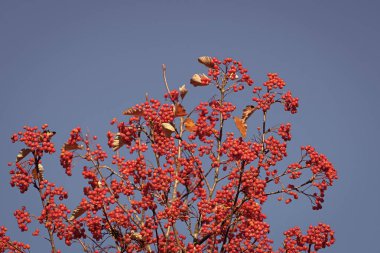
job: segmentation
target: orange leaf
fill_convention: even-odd
[[[247,126],[243,120],[237,117],[234,117],[234,120],[235,124],[242,136],[244,139],[246,136],[247,130]]]
[[[186,118],[184,121],[184,125],[187,131],[191,132],[195,132],[197,128],[196,124],[194,122],[191,118]]]
[[[35,167],[32,171],[32,175],[33,179],[37,180],[38,178],[38,173]]]
[[[180,104],[176,104],[174,108],[174,117],[182,117],[187,115],[185,108]]]
[[[63,149],[69,151],[71,150],[84,149],[84,146],[82,145],[76,144],[78,143],[71,144],[65,143],[63,147]]]
[[[133,107],[131,108],[130,108],[124,111],[123,114],[123,115],[136,116],[142,116],[143,114],[143,110],[139,108]]]

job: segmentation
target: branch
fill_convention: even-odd
[[[163,76],[163,78],[167,91],[172,102],[174,103],[174,100],[171,95],[168,83],[167,84],[166,71],[166,65],[164,64],[162,64]]]

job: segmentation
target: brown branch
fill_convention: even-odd
[[[237,192],[235,196],[233,207],[235,207],[239,198],[241,184],[242,182],[242,177],[244,172],[245,162],[246,161],[242,161],[241,164],[239,180],[238,185]],[[231,227],[231,223],[233,218],[233,214],[232,216],[231,214],[230,223],[228,226],[224,236],[223,241],[221,248],[221,253],[225,252],[225,250],[224,246],[227,241],[229,231]]]
[[[175,103],[174,100],[171,95],[169,86],[167,82],[166,73],[166,65],[164,64],[162,64],[163,76],[164,83],[166,87],[167,91],[172,102]]]
[[[55,244],[54,239],[53,231],[45,226],[46,230],[47,229],[49,236],[49,241],[51,245],[52,251],[54,253],[56,253],[57,252]],[[42,190],[40,187],[40,183],[41,179],[39,176],[37,177],[38,187],[36,187],[39,193],[42,206],[44,210],[46,206],[47,205],[44,200]],[[34,159],[34,163],[35,169],[39,174],[39,169],[38,167],[41,157],[40,157],[35,153],[33,153]]]

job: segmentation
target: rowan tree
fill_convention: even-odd
[[[57,150],[53,141],[55,133],[45,124],[40,127],[24,126],[22,130],[12,135],[11,140],[20,144],[21,148],[14,163],[9,163],[11,179],[10,184],[22,193],[32,190],[36,192],[35,197],[42,203],[40,213],[31,214],[25,205],[14,212],[20,230],[26,233],[31,222],[40,226],[31,233],[41,238],[46,237],[54,253],[62,251],[56,245],[57,240],[63,240],[68,247],[78,242],[84,252],[300,252],[316,252],[335,243],[333,230],[326,224],[311,225],[308,230],[303,232],[296,226],[284,232],[284,239],[280,248],[274,249],[269,227],[262,209],[263,205],[272,199],[289,204],[295,200],[310,200],[312,209],[317,210],[322,208],[326,191],[337,178],[337,172],[327,158],[309,145],[301,146],[299,160],[286,162],[288,142],[292,139],[291,124],[286,122],[275,126],[268,126],[268,112],[277,105],[290,114],[297,113],[299,100],[289,91],[285,90],[286,83],[277,73],[268,73],[268,79],[261,85],[256,85],[240,62],[229,58],[222,60],[204,56],[197,60],[208,69],[207,74],[194,74],[190,81],[191,87],[189,94],[186,85],[171,90],[166,80],[166,68],[163,64],[163,79],[166,89],[163,102],[147,96],[144,101],[125,110],[123,118],[111,120],[112,129],[107,133],[108,147],[102,147],[95,136],[91,136],[79,127],[73,129],[65,143],[59,146],[60,163],[68,177],[77,172],[88,182],[83,188],[83,197],[76,207],[67,206],[68,192],[57,182],[53,182],[44,176],[44,161]],[[6,234],[6,227],[0,227],[0,252],[30,252],[30,245],[12,239]],[[212,86],[214,91],[209,100],[201,102],[194,108],[185,108],[186,100],[196,90],[202,90],[204,86]],[[239,108],[230,101],[232,97],[248,90],[252,95],[252,101],[247,101],[246,106]]]

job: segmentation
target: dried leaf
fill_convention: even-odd
[[[41,165],[43,164],[38,164],[39,176],[40,181],[43,181],[44,179],[44,171],[45,171],[43,166]]]
[[[112,143],[112,147],[113,151],[117,151],[119,149],[125,144],[123,140],[121,139],[120,134],[121,133],[117,133]]]
[[[78,206],[73,210],[72,214],[68,220],[71,221],[75,220],[76,219],[86,212],[86,211],[83,207],[79,205],[80,206]]]
[[[50,138],[56,134],[56,132],[54,131],[47,130],[43,131],[44,135],[45,133],[47,137]]]
[[[173,132],[175,132],[175,129],[173,125],[169,123],[162,123],[162,128],[166,137],[170,137]]]
[[[34,180],[37,180],[38,178],[38,173],[35,167],[32,171],[32,176]]]
[[[131,231],[131,239],[139,241],[143,241],[143,238],[141,234],[133,231]]]
[[[188,91],[186,88],[185,84],[180,87],[179,88],[180,95],[183,100],[186,95]]]
[[[136,116],[142,116],[143,114],[143,110],[139,108],[133,107],[132,107],[128,109],[124,111],[123,110],[123,115]]]
[[[198,58],[198,62],[204,65],[209,68],[213,68],[214,67],[214,63],[213,62],[212,57],[206,56],[202,56]]]
[[[44,168],[42,164],[38,164],[38,172],[36,168],[33,169],[32,172],[33,179],[43,181],[44,179]]]
[[[187,115],[187,113],[184,107],[180,104],[176,104],[174,108],[174,117],[182,117]]]
[[[71,144],[65,143],[63,147],[63,149],[68,151],[73,150],[84,149],[84,146],[82,145],[76,144],[78,143]]]
[[[206,86],[210,83],[206,83],[202,82],[202,79],[206,79],[205,78],[209,80],[209,76],[208,78],[205,74],[194,74],[191,79],[190,82],[193,86],[197,87],[198,86]]]
[[[251,105],[247,105],[244,109],[242,115],[241,120],[242,118],[243,123],[247,123],[246,122],[248,119],[257,109],[256,107]]]
[[[245,122],[244,123],[242,119],[238,117],[234,117],[234,120],[235,124],[242,136],[244,139],[246,136],[247,130],[247,126]]]
[[[194,122],[191,118],[186,118],[184,121],[184,125],[187,131],[191,132],[195,132],[197,128],[196,124]]]
[[[228,77],[232,80],[238,79],[240,77],[236,74],[231,73]]]
[[[16,162],[19,162],[20,161],[28,155],[31,151],[29,148],[24,148],[22,149],[21,149],[16,158]]]

